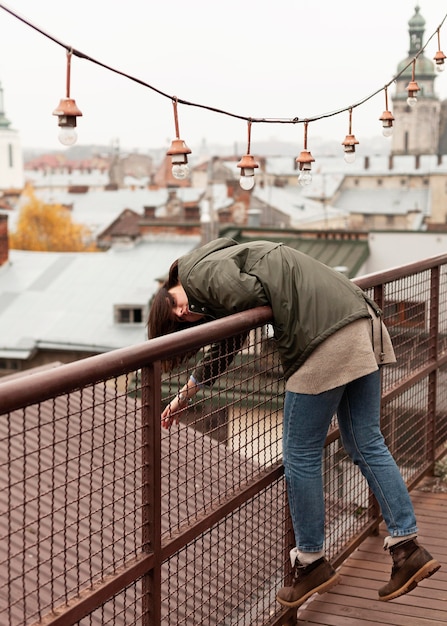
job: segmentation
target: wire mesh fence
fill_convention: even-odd
[[[5,626],[52,625],[205,625],[240,626],[288,623],[274,596],[289,574],[288,552],[293,540],[281,461],[282,413],[284,382],[269,326],[270,312],[254,310],[183,332],[180,338],[167,337],[130,348],[0,383],[0,623]],[[383,369],[382,430],[409,486],[415,483],[444,452],[447,437],[446,354],[447,320],[445,266],[447,258],[366,278],[362,285],[382,306],[396,351],[397,365]],[[326,511],[326,545],[330,559],[340,562],[358,539],[378,522],[378,512],[366,483],[343,450],[334,418],[323,458]],[[200,364],[211,343],[227,341],[227,362],[216,361],[209,367],[218,375],[214,384],[202,387],[169,430],[160,427],[160,413]],[[191,356],[168,374],[161,374],[160,362],[183,351]],[[244,334],[243,346],[236,338]]]

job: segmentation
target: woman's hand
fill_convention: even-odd
[[[161,415],[161,423],[162,427],[169,430],[173,423],[179,425],[179,418],[181,411],[185,410],[188,405],[189,399],[188,394],[184,391],[180,391],[167,406],[166,406]]]

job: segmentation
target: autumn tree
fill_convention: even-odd
[[[59,204],[47,204],[37,198],[33,191],[27,190],[28,200],[20,210],[15,231],[10,233],[9,240],[10,248],[23,250],[42,251],[75,252],[96,251],[96,246],[91,241],[90,230],[84,225],[73,222],[69,209]]]

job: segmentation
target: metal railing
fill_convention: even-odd
[[[270,308],[259,308],[131,347],[10,380],[0,381],[1,508],[0,521],[0,622],[2,626],[47,625],[218,625],[226,626],[294,624],[295,616],[282,610],[274,595],[289,574],[288,555],[293,539],[281,462],[281,422],[283,383],[274,343],[269,334]],[[435,461],[444,453],[447,436],[447,350],[447,254],[355,281],[382,305],[398,358],[397,365],[383,369],[382,417],[384,434],[410,488],[432,469]],[[326,442],[324,465],[327,521],[326,552],[337,566],[380,522],[379,512],[363,478],[345,456],[335,419]],[[212,342],[227,340],[232,359],[213,387],[200,391],[169,432],[161,428],[159,413],[189,375]],[[167,375],[162,374],[161,361],[181,353],[192,354],[186,364]],[[242,351],[235,340],[242,333],[248,334]]]

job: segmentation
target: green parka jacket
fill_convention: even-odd
[[[366,297],[363,291],[343,275],[309,256],[280,243],[257,241],[240,244],[231,239],[221,238],[209,243],[180,258],[178,262],[179,278],[188,298],[190,310],[214,318],[219,318],[255,307],[267,305],[272,308],[274,335],[286,380],[294,373],[318,345],[336,331],[357,319],[370,316],[366,304],[366,299],[380,315],[380,309]]]

